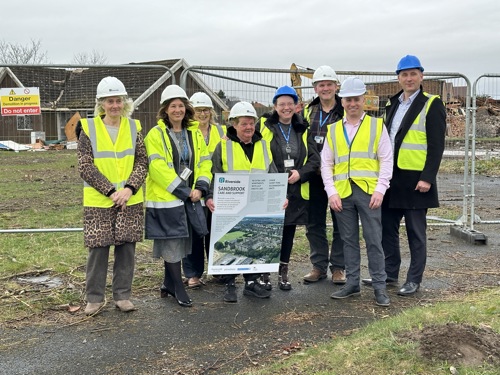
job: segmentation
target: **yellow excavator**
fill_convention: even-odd
[[[299,102],[303,102],[302,91],[303,90],[299,87],[302,85],[302,78],[300,77],[305,77],[311,79],[312,79],[314,72],[314,70],[309,68],[305,68],[297,65],[294,63],[292,63],[290,69],[291,70],[295,70],[295,72],[291,72],[290,74],[291,82],[292,87],[294,87],[296,91],[299,98]],[[307,70],[307,72],[304,71]]]
[[[295,71],[290,73],[291,84],[295,89],[299,98],[299,102],[303,102],[302,91],[301,87],[302,83],[302,77],[313,79],[314,69],[303,67],[292,63],[290,69]],[[365,95],[365,100],[364,111],[379,111],[379,97],[375,95],[372,90],[367,90],[367,92]]]

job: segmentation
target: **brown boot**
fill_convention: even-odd
[[[123,312],[127,312],[134,311],[137,309],[135,307],[130,300],[117,300],[119,301],[115,301],[115,306]]]
[[[287,291],[292,289],[290,282],[288,280],[288,264],[286,263],[280,263],[279,266],[279,279],[278,284],[280,289],[283,290]]]
[[[332,270],[332,281],[333,283],[338,285],[342,285],[346,283],[346,279],[345,272],[343,269],[337,268]]]
[[[303,280],[310,283],[316,282],[320,280],[324,279],[327,277],[327,273],[326,272],[324,273],[319,270],[320,269],[314,268],[313,267],[312,271],[307,274],[303,277]]]
[[[103,306],[104,304],[104,302],[92,303],[88,302],[84,311],[86,315],[93,315],[99,312]]]

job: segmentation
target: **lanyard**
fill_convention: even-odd
[[[360,128],[365,116],[365,114],[364,113],[362,117],[360,120],[360,124],[356,130],[356,132],[353,137],[354,138],[350,141],[348,136],[347,131],[345,124],[343,124],[343,131],[345,139],[350,149],[353,140],[354,140],[355,137]]]
[[[172,132],[170,128],[167,128],[170,134],[172,139],[173,139],[179,153],[181,161],[182,164],[186,164],[189,158],[189,152],[186,140],[186,130],[183,128],[181,132],[181,143],[179,144],[177,137],[173,131]]]
[[[330,116],[331,112],[329,112],[323,122],[323,111],[320,107],[319,125],[319,129],[323,129],[322,128],[328,120]]]
[[[283,130],[281,125],[283,124],[279,123],[278,124],[278,125],[283,136],[287,144],[289,143],[290,136],[291,130],[291,125],[292,127],[291,123],[288,129],[288,133],[286,136]]]
[[[278,123],[278,125],[282,134],[284,138],[286,143],[285,150],[287,152],[288,156],[288,158],[290,158],[289,154],[291,153],[291,147],[289,144],[291,129],[292,125],[290,123],[288,130],[288,134],[286,135],[282,128],[281,123]]]

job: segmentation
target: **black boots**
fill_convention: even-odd
[[[192,301],[186,291],[183,283],[181,271],[181,262],[173,263],[164,262],[165,268],[165,274],[164,283],[160,289],[162,298],[167,296],[169,294],[176,298],[179,305],[185,307],[192,307]]]
[[[286,263],[280,262],[279,267],[279,277],[278,284],[280,289],[283,290],[287,291],[292,289],[290,282],[288,280],[288,263]]]

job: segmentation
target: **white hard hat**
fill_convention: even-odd
[[[97,87],[96,94],[96,99],[107,97],[116,96],[126,96],[128,95],[125,88],[124,84],[118,79],[115,77],[109,76],[102,79],[99,83]]]
[[[194,109],[195,108],[201,107],[206,108],[214,108],[212,102],[210,98],[206,93],[202,92],[196,92],[191,96],[190,101]]]
[[[230,120],[233,119],[240,117],[252,117],[256,119],[258,118],[256,111],[252,105],[252,104],[242,101],[237,103],[231,108],[228,119]]]
[[[321,66],[316,69],[313,75],[312,82],[313,84],[320,81],[332,81],[338,83],[339,81],[337,77],[336,72],[329,66],[324,65],[326,66]]]
[[[359,96],[365,94],[366,90],[366,86],[360,78],[356,77],[349,77],[344,80],[341,86],[339,93],[339,97],[350,97]]]
[[[189,99],[186,93],[180,86],[176,85],[168,85],[163,91],[161,95],[160,104],[162,104],[166,101],[170,99],[179,98],[184,98],[188,100],[190,100]]]

